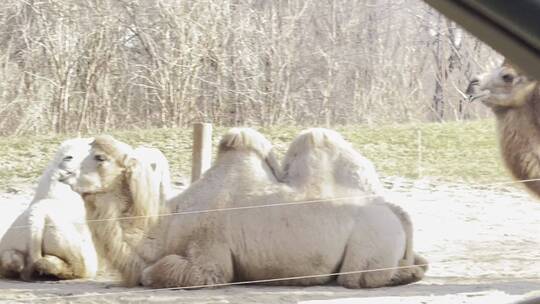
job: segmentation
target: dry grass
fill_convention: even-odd
[[[509,179],[499,159],[493,123],[492,119],[461,123],[440,123],[396,125],[373,128],[362,126],[343,126],[335,127],[365,155],[373,161],[383,176],[401,176],[411,178],[425,177],[436,180],[477,183],[508,181]],[[22,183],[34,183],[61,141],[72,136],[66,135],[45,136],[0,137],[0,162],[2,166],[0,173],[0,190]],[[174,178],[178,178],[182,175],[188,176],[190,172],[192,134],[190,129],[152,129],[148,130],[114,131],[112,135],[132,145],[150,145],[161,149],[169,159]],[[277,126],[258,129],[270,138],[279,152],[285,151],[289,142],[302,128],[298,127]],[[214,144],[218,141],[220,136],[228,128],[214,128]],[[419,146],[419,134],[421,134],[421,142]]]

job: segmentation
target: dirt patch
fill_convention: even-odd
[[[301,302],[307,304],[394,303],[508,303],[522,298],[527,294],[540,288],[540,203],[519,189],[497,189],[459,184],[438,184],[426,180],[414,181],[388,177],[384,182],[390,190],[388,196],[410,213],[415,227],[415,249],[432,263],[424,281],[406,286],[360,290],[350,290],[337,286],[291,287],[239,286],[211,289],[189,290],[150,290],[142,288],[121,288],[114,281],[114,277],[103,275],[94,280],[83,280],[29,283],[0,279],[0,301],[11,302],[26,301],[64,303],[131,303],[135,302],[178,303],[294,303]],[[11,217],[18,214],[29,201],[29,192],[0,194],[0,233],[5,225],[9,225]]]

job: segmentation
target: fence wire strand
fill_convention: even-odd
[[[338,272],[300,276],[236,282],[192,286],[148,289],[88,294],[57,296],[51,296],[32,298],[27,298],[24,300],[36,301],[55,300],[88,297],[101,297],[125,294],[143,293],[164,291],[197,289],[221,287],[240,285],[260,284],[285,281],[333,276],[365,273],[428,266],[428,264],[418,264],[420,265],[401,266],[375,269]],[[364,195],[342,197],[271,203],[262,205],[256,205],[213,209],[193,210],[165,213],[148,216],[131,216],[89,220],[73,224],[80,225],[110,221],[116,221],[131,220],[152,217],[161,217],[202,214],[216,212],[223,212],[254,209],[274,207],[280,207],[304,205],[353,199],[359,199],[380,196],[380,194]],[[502,182],[469,184],[463,183],[440,182],[441,185],[447,185],[462,186],[466,185],[470,188],[485,188],[540,181],[540,177],[535,179],[515,180]],[[423,170],[422,163],[422,153],[421,130],[418,133],[418,162],[417,160],[418,177],[421,178]],[[31,225],[17,225],[9,228],[8,230],[15,229],[19,229],[31,227]],[[452,261],[440,261],[435,264],[449,263]],[[391,188],[385,190],[392,192]]]
[[[183,211],[144,216],[132,216],[98,219],[87,220],[84,222],[73,223],[76,225],[82,225],[92,223],[119,220],[119,221],[128,220],[133,220],[152,217],[164,217],[180,215],[201,214],[215,212],[221,212],[253,209],[274,207],[287,206],[305,205],[344,200],[368,198],[382,196],[379,194],[370,194],[372,195],[349,196],[345,197],[329,198],[307,200],[287,202],[279,202],[260,205],[256,205],[236,207],[210,209]],[[512,181],[491,183],[479,183],[467,186],[472,188],[491,187],[501,186],[522,183],[540,181],[540,177],[536,179],[516,180]],[[9,228],[7,230],[28,228],[33,225],[17,225]],[[463,186],[463,184],[455,183],[443,183],[447,185]],[[50,227],[54,225],[46,225],[46,227]],[[386,191],[392,191],[387,189]]]
[[[163,217],[179,215],[204,214],[204,213],[221,212],[241,210],[275,207],[286,206],[305,205],[310,204],[344,200],[377,197],[377,193],[372,195],[350,196],[344,197],[330,198],[307,200],[287,202],[282,202],[259,205],[236,207],[209,209],[185,211],[165,213],[153,215],[141,216],[132,216],[87,220],[84,222],[73,223],[77,225],[83,225],[89,223],[112,221],[131,220],[154,217]],[[14,226],[9,229],[19,229],[31,227],[33,225],[17,225],[19,226]],[[46,225],[47,227],[52,225]]]
[[[242,285],[260,284],[284,281],[305,279],[314,278],[343,275],[347,275],[383,271],[421,267],[426,267],[432,264],[415,264],[417,265],[390,267],[374,269],[350,271],[328,273],[326,274],[320,274],[300,276],[284,277],[282,278],[266,279],[245,281],[213,284],[178,287],[161,288],[137,290],[131,290],[114,292],[94,294],[69,295],[63,296],[55,296],[34,298],[29,300],[37,301],[61,299],[71,298],[90,297],[112,296],[113,295],[139,293],[164,291],[179,290],[184,290],[208,288],[225,287],[229,286]]]
[[[143,293],[163,291],[183,290],[209,288],[268,283],[284,281],[323,277],[364,273],[398,269],[403,269],[416,267],[433,266],[433,262],[429,264],[424,264],[383,268],[366,270],[362,270],[311,275],[247,281],[224,283],[205,285],[149,289],[137,290],[130,290],[104,293],[58,296],[52,296],[33,298],[27,298],[26,300],[36,301],[55,300],[86,297],[97,297],[112,296],[124,294]],[[160,214],[155,216],[160,217],[182,215],[201,214],[215,212],[222,212],[262,208],[286,206],[305,205],[334,201],[374,197],[379,195],[374,194],[372,195],[353,196],[334,198],[317,199],[289,202],[282,202],[260,205],[212,209],[198,210],[175,212]],[[505,182],[485,183],[479,183],[468,186],[470,187],[492,187],[531,182],[540,181],[540,178],[536,179],[518,180]],[[130,217],[122,217],[92,220],[85,221],[87,223],[108,221],[115,220],[127,220],[144,218],[149,216],[134,216]],[[10,229],[25,228],[31,225],[12,226]],[[450,261],[440,261],[435,264],[452,262]],[[454,185],[462,186],[464,184],[454,183]],[[76,223],[80,225],[85,223]]]

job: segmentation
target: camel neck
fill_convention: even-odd
[[[500,146],[502,155],[508,167],[514,176],[519,179],[527,179],[531,178],[530,173],[522,164],[526,159],[536,158],[537,151],[534,150],[540,145],[540,96],[538,93],[538,86],[527,98],[523,106],[494,111],[496,115]]]

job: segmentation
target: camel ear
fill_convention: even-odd
[[[131,206],[134,216],[142,216],[141,220],[145,220],[145,224],[149,224],[156,221],[160,210],[160,201],[159,180],[155,178],[154,170],[152,168],[151,164],[132,154],[125,156],[124,163],[126,170],[126,176],[133,205]]]
[[[135,167],[139,165],[139,162],[136,157],[132,154],[126,154],[123,159],[122,163],[123,167],[127,169],[128,171]]]

